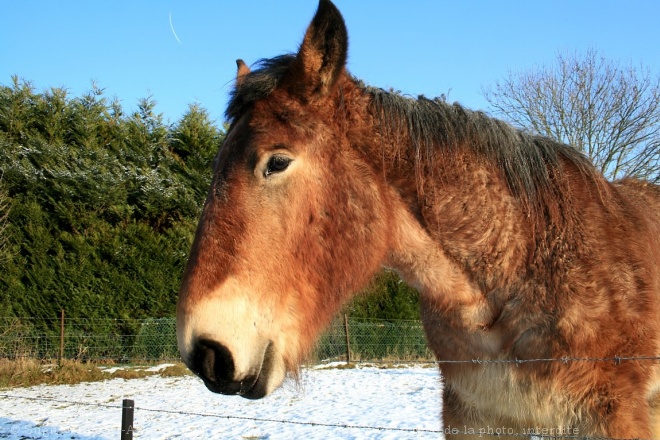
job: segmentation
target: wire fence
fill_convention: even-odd
[[[161,413],[177,416],[188,416],[222,419],[231,419],[261,423],[271,423],[287,425],[303,425],[315,428],[336,428],[349,430],[390,432],[414,434],[429,433],[440,436],[450,434],[457,436],[478,437],[482,438],[505,437],[557,440],[564,439],[597,440],[652,440],[654,439],[595,436],[587,436],[579,434],[579,429],[567,427],[551,428],[531,428],[517,431],[512,428],[487,426],[478,428],[455,428],[447,427],[440,429],[410,428],[387,427],[385,426],[319,422],[233,415],[217,413],[184,411],[177,409],[152,408],[136,406],[134,401],[125,399],[121,405],[30,396],[8,393],[0,393],[0,399],[7,399],[15,401],[28,400],[42,402],[46,405],[51,404],[51,409],[65,409],[72,405],[87,407],[99,407],[117,411],[122,410],[121,439],[132,440],[134,429],[133,411],[149,414]],[[130,413],[130,418],[125,419],[127,409]]]
[[[87,361],[102,361],[129,362],[143,360],[170,360],[179,358],[176,339],[174,318],[165,318],[138,320],[106,319],[89,319],[67,318],[61,322],[55,319],[51,320],[24,318],[0,318],[0,357],[9,359],[26,358],[48,360],[60,358]]]
[[[12,359],[25,358],[48,360],[57,358],[61,353],[68,359],[98,361],[133,362],[147,360],[179,360],[174,318],[163,318],[139,320],[89,319],[38,320],[34,319],[0,318],[0,358]],[[527,359],[497,359],[435,360],[427,346],[421,321],[392,321],[338,317],[320,338],[316,349],[310,360],[313,363],[351,360],[373,362],[434,362],[440,365],[452,363],[489,364],[512,363],[516,364],[539,363],[607,362],[618,365],[628,362],[660,362],[660,356],[586,358],[578,357]],[[365,430],[401,431],[422,433],[447,434],[446,430],[402,429],[374,426],[363,426],[274,419],[211,413],[196,413],[170,409],[147,408],[135,406],[135,410],[151,413],[162,413],[230,419],[235,418],[265,423],[302,424],[323,428],[339,428]],[[530,435],[543,438],[586,438],[580,435],[548,435],[544,432],[520,434],[527,439]],[[27,399],[38,399],[60,403],[65,402],[10,393],[0,393],[0,398],[16,400]],[[117,405],[77,402],[68,402],[86,406],[105,406],[116,409]],[[502,435],[483,431],[480,436]],[[506,432],[507,437],[519,435]]]
[[[51,360],[60,358],[81,361],[128,363],[144,361],[168,361],[180,359],[177,343],[175,318],[152,318],[140,320],[67,318],[62,320],[53,319],[15,318],[0,317],[0,359],[26,359]],[[313,364],[337,361],[368,362],[430,362],[440,364],[493,364],[512,363],[520,365],[530,363],[608,362],[618,365],[628,361],[660,363],[660,356],[616,356],[600,358],[574,357],[527,359],[483,359],[437,360],[427,345],[421,321],[412,320],[384,320],[340,317],[336,318],[320,337],[308,361]]]
[[[47,360],[62,358],[84,361],[109,361],[121,363],[161,360],[179,360],[176,336],[175,318],[153,318],[141,320],[103,319],[86,319],[72,318],[47,320],[30,318],[0,318],[0,358],[11,359],[25,358]],[[433,357],[427,346],[421,322],[402,320],[392,321],[338,317],[321,336],[309,362],[354,361],[432,361]]]
[[[135,405],[134,401],[129,400],[131,409],[148,413],[158,413],[182,416],[190,416],[221,419],[230,419],[263,423],[272,423],[290,425],[301,425],[319,428],[334,428],[358,430],[383,431],[412,433],[416,434],[425,433],[442,434],[444,430],[419,428],[408,428],[377,426],[373,425],[362,425],[339,423],[332,423],[308,421],[242,416],[217,413],[184,411],[172,409],[150,408]],[[87,402],[83,402],[71,400],[28,396],[5,393],[0,393],[0,399],[25,400],[43,402],[44,404],[69,405],[74,405],[86,407],[97,407],[118,410],[126,408],[127,400],[121,405]],[[130,431],[133,432],[134,428],[131,421]],[[125,427],[122,425],[122,434],[124,434]],[[608,440],[627,440],[625,439],[605,439]]]

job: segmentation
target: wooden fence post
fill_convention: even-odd
[[[122,403],[122,416],[121,435],[120,440],[133,440],[133,431],[134,409],[134,401],[130,399],[124,399]]]
[[[64,318],[64,309],[61,309],[60,324],[60,344],[58,361],[58,365],[61,367],[63,361],[64,353],[64,333],[65,329]]]
[[[347,314],[344,314],[344,325],[346,341],[346,360],[347,364],[351,364],[350,345],[349,328],[348,323]]]

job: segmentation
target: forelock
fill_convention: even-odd
[[[242,114],[252,107],[257,101],[265,98],[276,88],[287,71],[295,58],[294,54],[285,54],[272,58],[259,60],[256,64],[256,67],[241,80],[234,88],[230,94],[230,100],[225,115],[230,123],[238,118]]]

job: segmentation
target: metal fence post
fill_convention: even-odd
[[[122,416],[121,435],[120,440],[133,440],[133,431],[134,409],[134,401],[130,399],[124,399],[122,402]]]
[[[64,309],[61,309],[60,322],[60,346],[59,353],[58,364],[61,368],[62,364],[64,355],[64,334],[65,330],[64,317]]]
[[[350,364],[351,360],[350,349],[350,345],[349,328],[348,323],[347,314],[344,314],[344,325],[346,340],[346,360],[347,364]]]

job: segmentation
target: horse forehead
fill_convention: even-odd
[[[220,154],[226,158],[239,158],[237,157],[249,158],[255,154],[260,152],[264,144],[268,144],[276,139],[280,139],[279,143],[285,143],[289,134],[289,129],[278,121],[272,115],[264,114],[255,110],[251,110],[242,116],[233,123],[229,130],[221,148]]]
[[[241,155],[245,152],[246,148],[250,145],[251,131],[249,127],[247,117],[242,117],[238,121],[234,122],[228,131],[224,140],[218,152],[218,155],[216,160],[218,165],[234,159]]]
[[[225,141],[226,146],[231,149],[240,149],[240,155],[247,159],[257,157],[274,148],[284,147],[294,151],[306,149],[317,139],[333,129],[333,123],[332,116],[328,116],[327,105],[320,110],[316,106],[303,103],[277,90],[267,97],[254,103],[253,107],[238,118],[232,125]],[[232,152],[231,157],[237,157],[237,152]]]
[[[230,128],[216,158],[216,172],[233,168],[238,162],[244,162],[250,167],[254,167],[259,158],[264,152],[282,145],[293,145],[299,136],[295,136],[295,130],[283,123],[265,115],[260,115],[252,111],[247,114],[242,115]]]
[[[252,112],[252,116],[250,124],[256,131],[277,132],[285,133],[294,136],[306,135],[323,125],[333,124],[334,102],[328,99],[319,100],[314,102],[306,102],[292,96],[284,90],[276,89],[267,97],[255,103]]]

